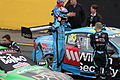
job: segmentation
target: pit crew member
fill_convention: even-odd
[[[8,49],[14,50],[18,52],[20,51],[20,49],[16,42],[12,41],[10,36],[11,35],[7,34],[2,37],[2,41],[0,42],[0,46],[8,47]]]
[[[109,80],[110,80],[109,65],[108,61],[107,46],[109,38],[108,39],[108,34],[104,32],[102,32],[102,23],[101,22],[97,22],[95,25],[95,30],[96,32],[90,36],[91,42],[90,41],[92,48],[93,46],[94,52],[94,59],[93,57],[95,68],[96,66],[96,76],[98,80],[102,80],[99,78],[101,78],[101,74],[100,71],[101,73],[101,68],[104,68],[105,69],[105,73],[104,74],[106,75],[106,79]]]

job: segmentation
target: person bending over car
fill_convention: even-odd
[[[14,50],[18,52],[20,51],[20,49],[16,42],[12,41],[11,42],[11,38],[9,34],[7,34],[2,37],[2,41],[0,42],[0,46],[8,47],[8,49]]]
[[[101,80],[101,76],[102,76],[101,72],[101,68],[104,68],[105,70],[104,76],[105,75],[107,80],[110,80],[111,77],[110,76],[109,63],[108,64],[109,60],[108,62],[107,46],[109,38],[108,39],[108,34],[104,32],[102,32],[102,23],[101,22],[97,22],[95,25],[95,30],[96,32],[90,36],[91,42],[90,43],[94,50],[94,55],[93,59],[96,70],[96,74],[97,80]]]

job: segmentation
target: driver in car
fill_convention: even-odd
[[[101,77],[102,72],[101,74],[101,68],[104,68],[105,69],[105,73],[104,73],[106,77],[107,80],[110,80],[111,76],[110,77],[109,63],[108,64],[109,60],[108,62],[107,46],[109,38],[108,39],[108,34],[106,32],[102,32],[102,30],[103,26],[101,22],[97,22],[95,25],[95,30],[96,32],[90,36],[91,42],[90,43],[94,50],[94,57],[93,58],[94,64],[96,68],[96,74],[97,80],[102,80],[100,79]]]
[[[20,51],[20,49],[16,42],[12,41],[10,36],[11,35],[7,34],[2,37],[2,41],[0,42],[0,46],[8,47],[8,49],[14,50],[18,52]]]

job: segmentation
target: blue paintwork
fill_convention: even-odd
[[[43,36],[36,38],[38,39],[35,39],[36,44],[40,43],[42,46],[42,43],[47,43],[47,46],[50,48],[52,48],[53,44],[53,39],[52,35],[45,35],[47,36]],[[79,67],[71,65],[65,64],[63,64],[64,67],[62,68],[68,71],[73,72],[75,74],[82,76],[92,78],[96,78],[93,76],[89,76],[81,74],[80,73],[85,71],[80,70]],[[76,33],[81,33],[79,32],[88,33],[95,33],[94,28],[90,27],[84,27],[86,28],[82,28],[74,29],[70,31],[66,31],[65,34]],[[106,28],[109,30],[103,30],[103,31],[108,33],[108,35],[112,35],[115,34],[120,33],[120,29],[116,28],[108,27],[110,28]],[[54,51],[49,51],[47,52],[43,52],[45,56],[48,55],[54,55],[53,52]],[[119,54],[118,55],[120,58],[120,47],[119,47],[116,45],[111,41],[110,41],[116,48],[117,49]],[[89,73],[94,74],[94,72],[86,72],[84,73]],[[34,50],[32,53],[33,56],[34,52]],[[42,53],[39,53],[40,56]],[[41,58],[43,57],[38,57]]]

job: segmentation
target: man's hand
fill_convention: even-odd
[[[77,16],[76,15],[76,13],[74,12],[70,12],[66,15],[69,17]]]

